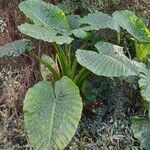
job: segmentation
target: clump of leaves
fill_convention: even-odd
[[[89,74],[88,70],[100,76],[115,77],[123,77],[138,76],[140,79],[139,84],[142,88],[142,95],[148,102],[149,94],[149,87],[145,82],[149,83],[149,69],[146,65],[146,72],[141,69],[141,65],[136,65],[134,61],[130,60],[127,56],[124,55],[122,47],[106,42],[98,41],[92,50],[83,50],[84,48],[89,49],[92,47],[86,47],[86,43],[92,38],[92,32],[102,29],[109,28],[117,32],[116,34],[120,35],[120,27],[125,29],[138,41],[144,43],[150,42],[150,33],[145,23],[131,12],[126,10],[113,13],[112,17],[101,12],[91,13],[84,17],[76,16],[71,20],[75,23],[71,23],[69,20],[69,16],[66,16],[64,12],[58,7],[41,1],[33,0],[28,0],[21,2],[19,6],[21,11],[31,20],[31,24],[27,23],[18,26],[19,30],[23,33],[34,38],[52,43],[54,48],[56,51],[56,55],[52,59],[47,56],[39,57],[33,53],[29,53],[38,60],[42,64],[45,66],[46,70],[53,78],[54,82],[52,83],[46,80],[41,81],[31,88],[30,88],[26,94],[24,102],[24,111],[25,125],[29,138],[34,149],[64,149],[70,141],[74,134],[77,128],[77,126],[80,120],[83,106],[79,90]],[[83,43],[76,52],[76,55],[72,57],[72,41],[76,40],[79,38]],[[9,54],[9,56],[15,54],[17,57],[16,51],[16,47],[13,48],[14,53],[10,48],[10,54],[6,45],[3,49],[7,49],[7,53],[3,53],[0,57]],[[22,52],[29,49],[25,46]],[[77,70],[78,63],[80,64],[79,71]],[[12,42],[10,46],[15,45]],[[18,55],[22,53],[20,50]],[[18,42],[24,42],[22,40]],[[119,37],[118,42],[119,44]]]
[[[52,57],[45,55],[44,54],[41,58],[33,53],[29,53],[34,57],[41,63],[41,70],[43,74],[43,78],[44,80],[37,83],[34,87],[30,88],[26,94],[24,102],[24,109],[25,127],[29,137],[31,143],[34,149],[64,149],[67,145],[73,136],[77,128],[77,126],[81,117],[82,109],[83,106],[79,90],[82,86],[89,73],[89,71],[84,67],[80,66],[80,70],[78,72],[77,65],[78,65],[76,57],[72,57],[71,46],[72,41],[79,38],[84,41],[80,48],[84,47],[86,41],[90,38],[92,30],[97,30],[108,27],[114,29],[113,25],[114,25],[112,18],[106,14],[100,13],[91,15],[100,15],[101,22],[99,21],[94,24],[88,21],[90,16],[86,16],[84,19],[79,16],[74,17],[73,20],[76,25],[70,23],[68,18],[62,10],[56,6],[46,3],[42,1],[32,0],[27,0],[20,3],[19,7],[22,12],[31,20],[32,24],[26,23],[18,26],[19,30],[23,33],[34,38],[52,43],[53,47],[56,51],[56,56]],[[1,56],[18,56],[25,51],[30,51],[32,48],[30,41],[22,39],[14,42],[1,48],[2,50]],[[45,73],[51,75],[54,81],[54,82],[47,81],[45,77]],[[107,22],[111,24],[107,26]]]
[[[148,112],[147,119],[137,118],[136,117],[132,118],[132,123],[133,121],[132,127],[136,137],[140,140],[141,140],[141,146],[147,150],[149,149],[149,142],[150,137],[148,133],[149,131],[148,126],[150,125],[149,121],[150,117],[149,113],[150,111],[150,102],[149,104],[150,96],[150,90],[149,86],[150,80],[149,78],[150,72],[149,66],[150,67],[149,59],[150,47],[149,49],[150,37],[150,32],[147,27],[146,23],[141,19],[139,18],[133,13],[129,11],[125,10],[121,11],[117,11],[113,13],[113,18],[119,26],[125,29],[133,36],[137,53],[137,58],[139,62],[131,60],[124,55],[122,48],[116,45],[104,42],[100,42],[95,45],[98,51],[98,53],[93,51],[89,51],[78,49],[76,53],[77,59],[79,63],[90,70],[94,73],[101,76],[101,75],[111,77],[119,77],[124,76],[129,77],[134,76],[138,76],[139,80],[139,86],[141,89],[141,94],[146,103],[145,108]]]

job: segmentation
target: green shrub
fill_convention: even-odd
[[[143,98],[148,104],[146,108],[149,112],[150,90],[150,81],[149,77],[150,73],[149,64],[149,53],[150,49],[147,45],[150,41],[150,33],[144,21],[131,12],[126,10],[121,11],[117,11],[112,14],[113,17],[110,16],[101,12],[90,13],[86,16],[82,17],[76,15],[66,16],[62,9],[56,6],[44,2],[40,0],[27,0],[20,3],[19,8],[31,21],[31,23],[26,23],[17,27],[24,34],[31,37],[51,43],[57,54],[53,58],[44,54],[41,58],[33,53],[31,51],[32,47],[30,41],[24,39],[10,43],[3,47],[0,47],[1,52],[0,56],[18,56],[24,52],[27,51],[41,63],[41,69],[44,80],[36,84],[28,90],[25,97],[23,111],[24,109],[25,127],[30,141],[34,149],[64,149],[70,141],[75,133],[82,114],[83,103],[79,91],[90,72],[90,71],[100,76],[113,77],[121,77],[119,78],[139,76],[139,85],[141,88],[141,94]],[[134,61],[125,56],[123,51],[123,47],[106,42],[100,41],[95,44],[95,47],[92,46],[88,47],[87,44],[95,31],[108,28],[115,31],[118,36],[118,44],[120,44],[120,27],[124,28],[134,39],[137,51],[137,57],[139,61]],[[72,56],[72,42],[80,39],[83,43],[76,52],[75,56]],[[139,139],[144,139],[142,146],[146,149],[145,144],[150,137],[145,136],[145,132],[141,134]],[[50,74],[54,80],[54,84],[46,80],[45,75]],[[139,52],[139,44],[143,44],[146,48],[143,50],[144,54]],[[77,67],[80,63],[81,66],[79,72]],[[145,122],[140,124],[145,128]],[[139,122],[134,120],[133,125]],[[148,114],[148,120],[150,117]],[[148,124],[149,126],[149,122],[147,119]]]

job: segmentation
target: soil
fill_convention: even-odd
[[[101,106],[97,107],[93,104],[90,110],[85,109],[78,129],[76,134],[66,149],[69,150],[116,150],[141,150],[139,141],[135,139],[133,134],[131,128],[130,116],[134,113],[139,113],[143,112],[140,108],[140,111],[135,110],[133,106],[136,105],[139,110],[140,107],[138,101],[140,101],[140,97],[138,93],[138,87],[129,84],[125,84],[122,80],[115,79],[101,78],[94,75],[87,80],[91,86],[92,90],[88,91],[88,87],[85,91],[84,99],[87,101],[95,100]],[[42,78],[38,69],[38,64],[32,59],[24,55],[21,56],[16,58],[1,58],[0,61],[0,150],[28,150],[32,149],[29,143],[28,139],[24,130],[22,109],[24,96],[28,88],[29,88]],[[0,34],[0,45],[4,45],[9,42],[19,39],[22,37],[16,27],[20,22],[24,22],[25,18],[18,10],[18,4],[21,0],[2,0],[0,3],[0,12],[3,23],[0,22],[0,27],[3,26],[2,31]],[[150,20],[150,0],[123,0],[119,5],[115,6],[106,6],[100,9],[107,11],[112,12],[117,9],[129,9],[134,11],[137,15],[142,16],[146,19]]]

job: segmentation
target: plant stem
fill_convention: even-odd
[[[72,65],[71,72],[71,79],[74,80],[76,71],[77,71],[77,64],[78,66],[77,58],[75,57]],[[91,39],[92,35],[93,34],[90,34],[85,41],[81,46],[80,49],[82,49],[86,47],[89,40]]]
[[[77,58],[75,57],[72,65],[71,72],[71,79],[74,80],[76,71],[77,70],[77,66],[78,62],[77,63]],[[85,48],[86,45],[91,36],[89,36],[86,40],[81,47],[81,49]]]
[[[75,77],[74,82],[76,83],[81,77],[84,73],[84,72],[88,71],[87,70],[84,66]]]
[[[88,76],[90,72],[84,67],[83,67],[76,76],[74,80],[74,81],[76,84],[76,86],[77,84],[79,88],[81,88],[85,80]]]
[[[135,48],[136,52],[136,56],[139,60],[138,49],[138,42],[135,38],[134,40]]]
[[[42,41],[40,39],[38,42],[38,48],[39,46],[38,53],[39,58],[41,56],[42,46]]]
[[[87,72],[83,74],[79,81],[78,80],[77,84],[80,90],[82,87],[84,82],[90,74],[92,72],[88,71]]]
[[[55,43],[54,42],[54,46],[57,52],[59,60],[59,63],[61,68],[62,74],[68,76],[68,72],[67,65],[66,57],[63,51],[60,46]]]
[[[67,47],[66,43],[65,45],[66,49],[66,53],[68,65],[68,71],[69,71],[68,75],[71,76],[71,45],[70,45]]]

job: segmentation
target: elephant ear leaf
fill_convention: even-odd
[[[77,60],[80,64],[88,69],[94,73],[101,76],[113,77],[128,76],[132,75],[136,75],[136,73],[135,68],[133,64],[123,53],[123,48],[119,46],[115,45],[105,42],[99,42],[95,45],[98,51],[99,52],[83,50],[78,49],[76,53]]]
[[[133,119],[132,117],[132,127],[134,135],[139,141],[140,139],[141,145],[141,147],[145,150],[149,150],[150,146],[150,121],[148,120],[147,119],[134,117]]]
[[[139,75],[140,79],[139,81],[139,85],[141,89],[141,94],[142,96],[145,100],[150,102],[150,70],[147,66],[146,68],[146,64],[145,66],[144,64],[140,71]]]
[[[24,113],[25,127],[28,133],[29,139],[34,149],[42,150],[44,149],[45,150],[49,149],[50,150],[59,149],[61,150],[65,148],[75,133],[77,128],[77,126],[81,117],[82,109],[82,100],[80,96],[78,87],[68,78],[64,77],[59,80],[55,83],[55,88],[51,85],[49,81],[41,81],[27,91],[24,102],[24,109],[23,107]]]
[[[98,11],[94,13],[92,13],[84,17],[80,20],[81,24],[90,25],[86,27],[84,27],[85,31],[86,29],[93,30],[93,29],[96,30],[108,28],[115,30],[119,32],[119,27],[117,23],[115,23],[114,19],[110,16],[104,13]]]
[[[47,27],[51,27],[60,31],[69,30],[70,30],[70,28],[69,24],[67,20],[67,18],[62,10],[56,6],[55,5],[46,3],[40,0],[27,0],[22,2],[21,2],[19,6],[20,10],[23,11],[24,14],[34,22],[34,24],[43,26]]]
[[[134,38],[141,42],[150,42],[150,32],[147,27],[146,23],[140,18],[136,16],[133,12],[126,10],[120,10],[122,11],[117,11],[113,13],[113,17],[116,22],[117,23],[123,28],[129,32]]]
[[[65,43],[68,44],[70,44],[73,40],[74,39],[68,36],[62,35],[57,35],[57,31],[52,28],[48,27],[43,27],[38,25],[34,25],[26,23],[24,24],[23,24],[19,26],[18,27],[19,30],[23,33],[34,38],[44,40],[42,41],[46,41],[51,43],[56,42],[56,43],[61,45]]]
[[[0,57],[7,56],[12,56],[17,57],[23,53],[27,50],[30,51],[32,49],[31,44],[31,42],[29,40],[25,39],[20,39],[22,40],[17,40],[11,43],[9,43],[3,46],[0,46]]]

